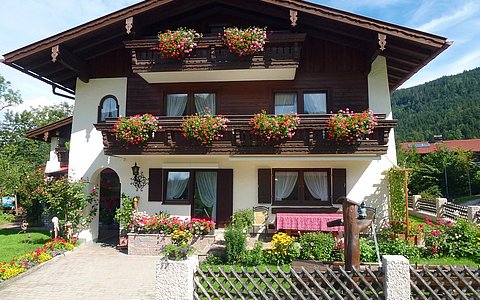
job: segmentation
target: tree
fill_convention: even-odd
[[[9,107],[23,103],[23,99],[22,101],[19,91],[14,91],[10,86],[11,83],[4,78],[4,77],[0,75],[0,111],[1,111]]]

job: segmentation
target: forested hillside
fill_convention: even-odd
[[[394,118],[398,119],[398,125],[396,131],[397,142],[420,141],[431,141],[434,135],[442,134],[445,140],[480,138],[480,67],[454,76],[448,76],[411,88],[398,90],[392,94],[392,102]]]

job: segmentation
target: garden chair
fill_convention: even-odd
[[[268,232],[268,223],[267,221],[269,217],[269,207],[265,206],[255,206],[253,209],[254,216],[253,233],[256,234],[264,233],[265,238]]]

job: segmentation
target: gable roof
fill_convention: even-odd
[[[415,148],[417,153],[425,154],[440,150],[445,147],[453,151],[459,148],[466,151],[480,152],[480,139],[470,139],[466,140],[448,140],[436,142],[415,142],[401,143],[402,149],[407,150],[411,150]]]
[[[52,63],[51,48],[60,45],[70,52],[76,63],[80,65],[106,53],[123,48],[123,41],[131,38],[126,32],[125,25],[126,19],[133,17],[134,22],[133,26],[146,27],[153,24],[157,25],[163,21],[175,19],[175,17],[189,11],[193,13],[211,5],[215,5],[237,10],[274,17],[284,26],[290,26],[290,9],[298,12],[297,31],[304,26],[322,33],[324,37],[340,42],[346,42],[354,46],[360,44],[372,56],[380,54],[386,56],[387,61],[390,89],[394,90],[444,50],[451,44],[446,38],[439,36],[346,12],[301,0],[243,0],[240,4],[236,1],[218,0],[189,1],[169,0],[146,0],[37,42],[5,54],[4,63],[58,88],[73,94],[80,67],[69,67],[56,63]],[[386,51],[378,51],[378,34],[386,34]]]
[[[43,126],[27,132],[25,133],[25,137],[40,140],[50,142],[52,137],[61,137],[69,140],[70,138],[73,120],[73,116],[68,117],[53,123]]]

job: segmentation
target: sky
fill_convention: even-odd
[[[313,0],[312,2],[372,18],[424,31],[446,37],[455,43],[400,87],[404,88],[414,86],[447,75],[457,74],[480,66],[480,0]],[[135,0],[0,0],[0,55],[17,49],[107,14],[141,1]],[[0,74],[8,80],[14,90],[19,90],[25,103],[13,109],[19,111],[41,105],[51,105],[64,101],[73,101],[53,95],[50,86],[0,63]]]

